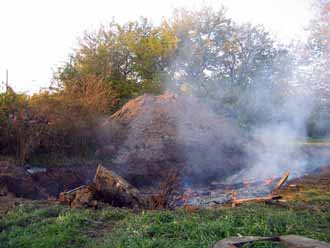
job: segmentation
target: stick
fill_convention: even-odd
[[[236,205],[237,205],[249,202],[265,202],[265,201],[281,199],[282,197],[278,195],[272,196],[274,195],[270,195],[270,196],[263,197],[251,198],[239,199],[235,199],[231,202]]]
[[[276,193],[283,185],[287,180],[289,176],[289,172],[285,172],[285,173],[282,177],[278,182],[275,188],[273,189],[272,194]]]

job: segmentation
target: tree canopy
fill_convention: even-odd
[[[160,94],[167,90],[180,94],[185,90],[198,97],[210,106],[214,112],[235,118],[242,127],[250,127],[274,120],[285,107],[285,98],[296,90],[295,85],[306,81],[310,91],[319,91],[322,99],[330,99],[328,83],[329,79],[330,23],[330,3],[326,0],[317,0],[315,3],[316,15],[310,26],[310,36],[307,43],[291,46],[285,46],[278,44],[262,25],[238,24],[226,16],[226,9],[214,10],[208,7],[197,10],[176,9],[171,17],[155,25],[145,18],[123,24],[113,21],[93,32],[85,32],[79,41],[79,45],[70,55],[66,63],[59,67],[49,90],[32,96],[22,95],[12,92],[0,93],[0,131],[1,137],[0,146],[3,153],[19,154],[20,160],[25,161],[29,160],[39,151],[49,155],[59,153],[72,156],[87,154],[96,143],[94,130],[103,117],[113,113],[129,100],[145,93]],[[313,114],[309,125],[315,129],[315,120],[327,117]],[[317,113],[327,113],[328,103],[319,105],[323,109]]]

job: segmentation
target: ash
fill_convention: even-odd
[[[272,190],[275,186],[278,180],[274,179],[269,183],[261,182],[245,183],[231,184],[233,185],[220,184],[214,183],[206,187],[196,188],[186,188],[181,196],[176,199],[175,203],[176,207],[180,207],[188,205],[191,206],[204,207],[208,207],[214,205],[222,205],[226,204],[231,203],[233,199],[241,199],[263,197],[271,194]]]

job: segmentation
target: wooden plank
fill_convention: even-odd
[[[234,199],[233,198],[232,203],[235,205],[233,206],[237,205],[250,202],[263,202],[273,200],[281,199],[282,197],[278,195],[272,196],[274,195],[270,195],[270,196],[261,197],[253,198]]]
[[[280,189],[287,180],[289,176],[289,172],[287,171],[278,182],[274,189],[273,188],[272,194],[274,194],[280,190]]]

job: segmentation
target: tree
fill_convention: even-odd
[[[309,28],[310,34],[308,41],[308,45],[305,52],[305,58],[307,58],[309,69],[310,74],[308,76],[311,85],[310,89],[319,95],[320,99],[323,101],[329,102],[330,98],[330,80],[329,82],[330,74],[330,0],[316,0],[313,5],[315,13],[315,16],[311,23]]]
[[[250,24],[238,25],[225,16],[225,8],[215,11],[210,8],[204,8],[198,11],[189,11],[185,9],[177,9],[170,23],[178,39],[178,47],[173,62],[168,70],[173,88],[179,88],[181,84],[189,84],[194,94],[202,98],[211,105],[214,110],[239,118],[243,122],[256,122],[266,118],[268,108],[272,107],[281,91],[281,84],[289,77],[290,71],[291,55],[287,49],[283,47],[276,46],[274,41],[262,26],[254,26]]]
[[[101,81],[108,90],[113,99],[111,105],[111,112],[115,111],[122,105],[130,99],[144,93],[161,93],[163,84],[162,71],[168,62],[168,58],[172,55],[176,46],[176,38],[168,26],[165,22],[157,28],[153,26],[145,18],[138,22],[132,22],[122,25],[114,22],[110,23],[108,27],[102,27],[95,33],[86,33],[80,43],[79,47],[71,57],[70,61],[59,69],[57,78],[64,91],[78,91],[84,89],[84,83],[87,79],[96,78]]]

